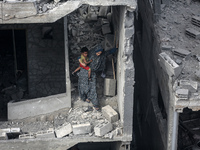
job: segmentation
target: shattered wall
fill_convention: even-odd
[[[133,120],[129,119],[133,117],[133,105],[134,75],[134,66],[132,56],[133,58],[133,45],[134,25],[134,21],[133,12],[129,11],[128,11],[126,7],[116,7],[113,11],[115,15],[113,20],[114,20],[115,29],[118,31],[119,35],[119,48],[117,62],[117,80],[118,106],[119,112],[121,117],[121,121],[123,122],[124,129],[124,133],[127,137],[127,139],[132,137],[133,136],[129,134],[132,133],[132,121]],[[115,19],[118,18],[120,19]]]
[[[34,25],[36,24],[29,25],[29,28],[27,29],[28,55],[28,73],[29,81],[28,79],[29,90],[29,94],[31,98],[39,97],[57,94],[60,93],[65,93],[66,89],[65,84],[65,63],[64,46],[63,23],[62,19],[52,24],[42,24]],[[42,30],[49,29],[47,28],[52,28],[52,31],[49,36],[53,36],[48,38],[42,37]]]

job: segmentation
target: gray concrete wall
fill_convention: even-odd
[[[137,113],[137,118],[134,122],[138,121],[138,126],[139,126],[136,130],[138,137],[137,142],[142,149],[167,149],[167,139],[168,131],[167,122],[168,118],[170,120],[169,114],[172,114],[169,112],[170,102],[169,104],[170,99],[169,86],[170,80],[163,70],[161,68],[158,61],[158,55],[161,51],[160,47],[160,40],[155,28],[154,24],[155,18],[153,10],[148,1],[142,0],[138,3],[139,7],[139,16],[141,13],[141,18],[142,20],[139,25],[140,30],[136,32],[138,44],[137,49],[139,58],[135,58],[138,62],[136,69],[142,70],[136,74],[136,81],[140,83],[136,83],[137,89],[135,97]],[[161,110],[158,105],[158,87],[160,87],[161,93],[163,99],[164,107],[166,111],[167,115],[167,121],[161,112]],[[146,143],[142,142],[140,141],[146,141]]]
[[[60,20],[52,24],[26,24],[4,25],[0,25],[0,29],[25,29],[26,31],[27,37],[26,41],[27,45],[27,62],[28,82],[28,86],[29,98],[33,98],[47,96],[66,92],[65,65],[65,61],[64,38],[64,29],[63,20]],[[52,27],[53,31],[52,34],[54,39],[42,39],[42,27]]]
[[[134,25],[134,21],[133,12],[128,11],[126,7],[114,7],[113,10],[113,14],[115,14],[113,20],[113,24],[116,25],[120,25],[114,27],[117,32],[119,39],[119,45],[117,63],[117,87],[118,103],[118,107],[120,115],[120,118],[123,124],[124,130],[124,135],[128,138],[123,140],[128,141],[132,139],[132,129],[133,107],[133,101],[134,79],[134,66],[132,57],[133,53],[133,45]]]
[[[28,71],[28,78],[29,94],[30,98],[33,98],[47,96],[66,92],[65,65],[65,61],[64,38],[64,29],[63,20],[60,20],[56,22],[51,24],[32,24],[28,26],[27,33],[27,49]],[[42,30],[46,27],[51,27],[52,29],[52,39],[44,39],[42,34]]]

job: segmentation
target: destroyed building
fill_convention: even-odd
[[[38,149],[59,150],[75,149],[86,150],[96,150],[100,149],[115,150],[145,149],[154,150],[181,150],[200,149],[199,81],[200,75],[199,69],[200,61],[200,0],[141,0],[137,1],[129,0],[88,0],[84,1],[80,0],[6,0],[0,2],[0,60],[1,64],[0,85],[0,115],[0,148],[5,149],[25,149],[34,150]],[[102,77],[100,72],[96,78],[96,91],[102,111],[94,110],[92,104],[82,101],[79,96],[78,83],[78,75],[72,77],[72,73],[79,65],[78,59],[81,47],[86,47],[90,50],[94,49],[100,43],[106,51],[114,47],[118,47],[118,52],[106,58],[106,78]]]

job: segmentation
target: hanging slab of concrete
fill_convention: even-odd
[[[18,102],[9,102],[7,106],[8,108],[8,120],[22,119],[24,118],[31,117],[43,114],[51,113],[52,112],[57,111],[64,108],[70,108],[71,106],[71,102],[66,93],[62,94],[60,94],[46,97],[29,100]]]
[[[10,4],[7,5],[7,3],[2,3],[1,2],[2,6],[1,10],[3,10],[2,14],[3,18],[0,22],[2,24],[24,23],[51,23],[56,21],[67,15],[72,12],[79,8],[81,5],[86,4],[94,6],[117,6],[121,5],[123,6],[127,6],[133,10],[133,12],[137,5],[136,1],[124,0],[106,1],[108,0],[87,0],[85,1],[79,0],[75,1],[69,1],[62,3],[53,9],[41,14],[35,14],[35,11],[33,7],[31,7],[30,11],[26,11],[26,17],[21,18],[23,16],[25,16],[24,11],[25,10],[29,10],[28,7],[26,9],[26,2],[21,2],[13,3],[12,2],[12,7],[9,6]],[[15,7],[19,7],[14,5],[20,5],[21,11],[18,11],[18,15],[17,13],[16,15],[16,11]],[[17,15],[18,17],[20,16],[20,19],[16,17],[15,16]],[[36,4],[35,7],[37,7]]]

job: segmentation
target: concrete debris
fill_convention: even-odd
[[[104,39],[105,43],[104,41],[104,47],[105,51],[109,50],[114,47],[114,35],[112,34],[109,34],[105,35],[105,41]]]
[[[109,7],[107,6],[101,6],[99,11],[98,16],[105,17],[107,17],[107,15]]]
[[[198,81],[200,81],[200,71],[199,70],[195,72],[195,76]]]
[[[67,122],[68,123],[65,123],[61,126],[55,129],[56,136],[57,138],[61,138],[71,133],[72,132],[72,128],[71,124]]]
[[[193,25],[195,25],[199,27],[200,27],[200,17],[194,16],[193,16],[191,21]]]
[[[164,52],[163,52],[159,54],[159,61],[161,66],[165,71],[168,75],[172,76],[173,75],[177,77],[180,73],[181,71],[181,67],[173,60],[168,56],[170,55],[168,55]]]
[[[184,89],[189,89],[190,92],[197,92],[198,87],[198,83],[194,81],[188,80],[180,80],[179,83],[180,87]]]
[[[192,28],[187,28],[185,32],[186,34],[187,35],[191,37],[196,39],[200,39],[200,32]]]
[[[106,119],[112,123],[118,121],[119,119],[118,113],[109,105],[105,106],[102,108],[102,113],[106,118]]]
[[[182,64],[182,60],[178,59],[176,59],[175,62],[179,65],[181,65]]]
[[[31,139],[36,138],[36,135],[32,133],[28,133],[30,134],[23,134],[19,135],[19,139]]]
[[[51,129],[44,131],[40,131],[36,132],[36,138],[55,138],[55,134],[53,129]]]
[[[191,54],[192,53],[187,50],[179,48],[175,49],[174,48],[173,52],[175,55],[185,58],[187,55],[189,57]]]
[[[0,140],[7,140],[8,138],[7,133],[5,132],[0,131]]]
[[[188,89],[178,89],[177,88],[176,93],[177,98],[178,98],[182,100],[187,100],[188,99],[189,91]]]
[[[10,133],[21,133],[21,129],[19,128],[10,128]]]
[[[172,46],[168,45],[162,45],[162,50],[172,50]]]
[[[74,135],[85,134],[91,133],[92,129],[91,131],[92,127],[90,123],[86,123],[84,124],[80,124],[71,126],[73,127],[73,133]]]
[[[107,121],[102,123],[97,124],[94,128],[95,135],[98,136],[103,136],[107,133],[111,131],[113,128],[111,123]]]

